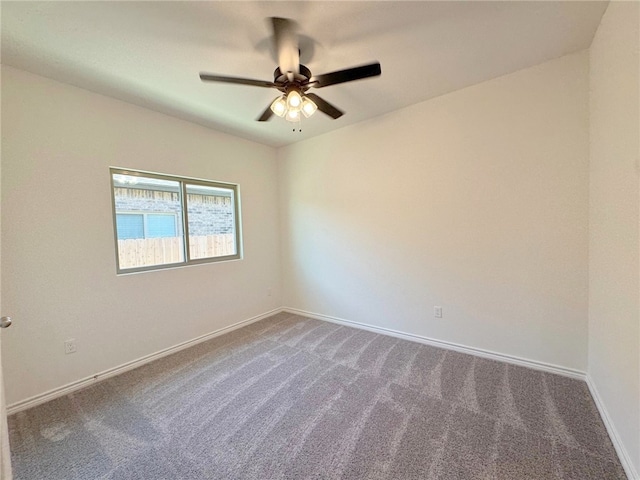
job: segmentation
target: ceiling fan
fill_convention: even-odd
[[[378,62],[315,76],[311,72],[308,68],[300,63],[300,51],[294,22],[290,19],[270,17],[279,66],[275,69],[273,82],[243,78],[223,76],[205,73],[200,73],[200,80],[205,81],[228,83],[273,88],[283,93],[271,103],[257,119],[259,121],[268,121],[274,114],[292,122],[298,122],[303,114],[308,119],[317,109],[334,119],[341,117],[345,113],[314,93],[307,93],[310,88],[322,88],[328,86],[381,75],[381,67]]]

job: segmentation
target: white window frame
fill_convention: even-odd
[[[214,181],[209,180],[143,171],[117,167],[110,167],[109,171],[111,188],[113,228],[115,244],[116,270],[117,274],[125,274],[148,271],[168,269],[192,265],[203,264],[242,259],[243,250],[242,245],[242,234],[240,208],[240,189],[238,184]],[[114,175],[121,175],[134,176],[179,182],[179,191],[182,219],[183,257],[185,261],[132,268],[121,268],[119,258],[117,224],[117,214],[152,214],[156,212],[144,212],[130,211],[116,212],[115,188],[120,187],[114,183]],[[236,254],[194,259],[190,258],[187,194],[187,185],[196,185],[233,191],[233,209],[235,232],[234,238],[236,249]],[[145,239],[146,237],[146,219],[144,219]],[[179,220],[176,213],[176,227]],[[175,228],[178,234],[181,228]]]

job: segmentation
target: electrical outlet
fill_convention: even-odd
[[[77,349],[75,341],[75,339],[69,339],[64,342],[65,354],[69,354],[76,353]]]
[[[437,318],[442,318],[443,315],[441,306],[434,306],[434,317]]]
[[[267,290],[267,296],[270,297],[272,296],[272,290],[273,289],[269,288]]]

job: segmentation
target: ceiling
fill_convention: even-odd
[[[45,2],[1,1],[2,63],[274,147],[290,144],[588,47],[608,3],[587,1],[423,2],[340,2],[318,1],[278,2]],[[382,76],[316,90],[321,96],[347,113],[336,121],[320,113],[302,121],[302,132],[292,132],[291,124],[275,116],[268,122],[254,121],[278,93],[275,89],[201,82],[197,74],[202,72],[272,81],[276,63],[268,17],[292,18],[299,24],[301,60],[316,75],[376,61],[382,64]]]

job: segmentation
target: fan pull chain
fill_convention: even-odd
[[[298,127],[294,126],[292,130],[294,132],[296,132],[296,128],[300,134],[302,131],[300,124],[301,124],[301,120],[300,115],[297,120]]]

